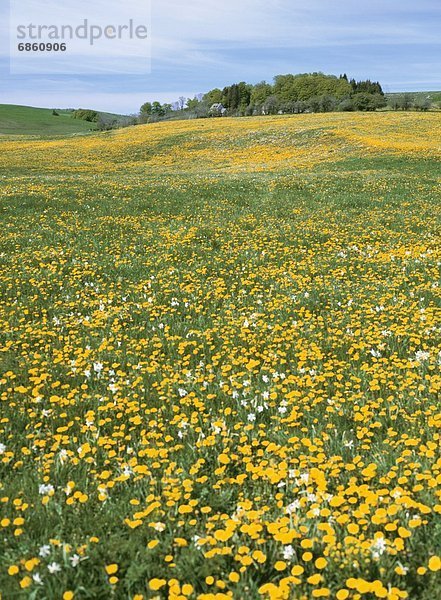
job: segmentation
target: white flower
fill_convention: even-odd
[[[47,566],[48,570],[51,574],[61,571],[61,567],[58,563],[54,562],[52,562]]]
[[[0,444],[0,454],[4,454],[6,450],[6,448],[5,444],[1,443]]]
[[[35,584],[36,583],[38,585],[43,585],[43,581],[39,573],[36,573],[32,575],[32,578]]]
[[[179,388],[178,391],[179,396],[182,398],[188,395],[188,393],[185,389],[181,388]]]
[[[420,350],[415,353],[415,361],[419,363],[421,363],[428,360],[430,357],[430,352]]]
[[[63,462],[67,459],[68,455],[67,450],[65,449],[61,449],[59,453],[59,458],[61,462]]]
[[[70,557],[71,566],[74,567],[76,567],[79,563],[81,559],[80,559],[79,555],[75,554]]]
[[[371,348],[370,353],[371,355],[376,358],[380,358],[381,357],[381,353],[378,350],[372,349]]]
[[[375,540],[375,541],[371,546],[371,552],[373,557],[375,558],[379,558],[385,551],[387,546],[384,537],[380,537]]]
[[[267,375],[263,375],[262,377],[262,381],[265,383],[268,383],[269,381],[269,377]]]
[[[96,373],[99,374],[100,374],[103,369],[103,364],[100,362],[94,362],[93,364],[93,368]]]
[[[256,415],[254,413],[250,413],[249,415],[248,413],[248,421],[253,422],[256,420]]]
[[[38,553],[40,557],[44,558],[50,555],[51,551],[51,547],[48,545],[44,545],[39,548],[39,552]]]
[[[289,545],[285,547],[283,553],[283,558],[286,560],[291,560],[295,554],[294,548],[290,545]]]
[[[49,484],[41,484],[39,487],[39,493],[42,495],[46,495],[52,493],[50,492],[54,492],[54,488],[53,485]]]
[[[296,500],[294,501],[286,507],[286,510],[287,514],[291,515],[294,512],[299,508],[300,508],[300,501],[298,500]]]

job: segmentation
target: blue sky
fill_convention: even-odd
[[[242,80],[254,83],[264,79],[269,80],[276,74],[315,71],[338,74],[345,72],[354,77],[379,79],[386,91],[419,90],[441,90],[441,3],[437,0],[373,0],[363,3],[358,0],[302,0],[152,0],[152,73],[140,75],[37,75],[11,75],[9,64],[9,0],[0,0],[0,103],[12,103],[51,107],[90,107],[117,112],[134,113],[145,100],[170,101]],[[97,9],[104,0],[76,0],[77,7],[93,5]],[[121,12],[113,18],[123,19],[125,3],[121,1]],[[130,0],[142,6],[146,0]],[[39,6],[45,6],[45,0],[39,0]]]

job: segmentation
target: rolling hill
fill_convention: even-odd
[[[67,135],[80,134],[85,134],[96,129],[96,124],[79,119],[73,118],[73,110],[56,109],[56,116],[51,109],[30,107],[18,105],[0,104],[0,136],[8,135],[50,137],[63,137]],[[108,113],[99,113],[105,116],[110,117],[122,122],[128,118],[120,115],[111,115]]]

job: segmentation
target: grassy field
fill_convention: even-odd
[[[441,428],[440,197],[441,119],[438,114],[384,113],[204,120],[163,123],[70,139],[1,141],[0,373],[0,588],[3,598],[62,599],[335,599],[435,600],[441,594]]]
[[[36,108],[26,106],[10,105],[0,104],[0,138],[7,138],[8,136],[21,137],[58,138],[72,135],[85,134],[89,133],[97,129],[96,123],[73,118],[73,110],[64,110],[56,109],[57,115],[54,115],[52,109]],[[122,115],[100,112],[104,119],[117,122],[120,125],[126,125],[130,118]]]
[[[441,91],[425,91],[423,92],[407,92],[407,94],[411,97],[413,101],[417,100],[421,100],[430,99],[433,103],[438,104],[441,102]],[[396,93],[386,93],[386,98],[388,99],[399,98],[403,96],[405,92],[398,92],[400,93],[394,92]]]
[[[71,112],[62,111],[58,111],[58,117],[52,114],[52,109],[36,108],[26,106],[10,105],[0,104],[0,136],[10,135],[19,136],[42,136],[49,137],[85,133],[95,129],[95,124],[78,119],[74,119]]]

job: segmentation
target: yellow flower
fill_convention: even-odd
[[[437,556],[433,556],[429,559],[428,566],[429,570],[433,572],[437,572],[437,571],[441,570],[441,558]]]
[[[166,580],[162,579],[155,578],[150,580],[149,585],[150,589],[153,591],[157,591],[166,585]]]
[[[105,567],[106,572],[108,575],[112,575],[118,572],[118,565],[116,564],[110,564],[106,566]]]
[[[28,576],[23,577],[20,582],[20,586],[23,590],[24,589],[28,587],[32,584],[32,579]]]

